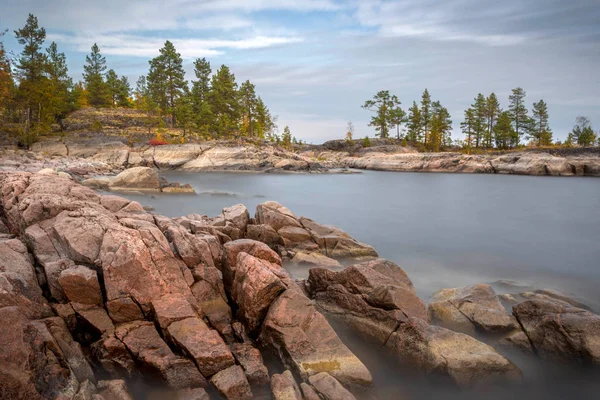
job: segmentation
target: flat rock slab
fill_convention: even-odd
[[[324,372],[312,376],[309,378],[309,382],[318,393],[326,400],[355,400],[357,399],[334,378],[330,375]]]

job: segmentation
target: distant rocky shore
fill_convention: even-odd
[[[58,171],[87,175],[115,174],[127,168],[144,166],[165,170],[176,170],[196,172],[211,171],[238,171],[282,173],[287,172],[316,173],[338,172],[349,169],[413,172],[433,172],[511,174],[543,176],[600,176],[600,152],[582,151],[571,154],[553,154],[541,151],[528,151],[478,155],[469,155],[448,152],[438,153],[420,153],[402,146],[377,146],[354,152],[344,149],[332,150],[326,146],[311,146],[301,150],[289,151],[270,145],[261,146],[228,142],[219,142],[200,144],[130,147],[118,141],[105,143],[66,141],[53,140],[36,143],[32,153],[10,150],[0,152],[0,170],[33,172],[46,168],[53,168]]]
[[[14,399],[131,400],[133,388],[146,387],[162,388],[165,397],[181,400],[213,399],[216,393],[229,400],[260,398],[304,400],[352,400],[355,392],[374,383],[369,369],[340,339],[326,318],[335,315],[363,335],[366,344],[384,348],[399,362],[427,376],[442,376],[463,391],[522,380],[522,371],[499,350],[507,348],[520,350],[527,357],[573,363],[593,368],[600,366],[600,317],[571,297],[549,289],[498,296],[489,284],[440,290],[426,303],[417,296],[411,281],[403,269],[390,261],[378,258],[377,251],[337,228],[302,217],[274,201],[258,205],[253,217],[243,204],[225,208],[216,218],[195,214],[173,219],[146,212],[140,203],[111,195],[102,195],[75,182],[70,175],[0,171],[0,398]],[[310,267],[308,280],[294,280],[285,268],[287,263],[303,264]],[[268,369],[262,357],[268,351],[281,367]]]

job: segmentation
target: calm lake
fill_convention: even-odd
[[[162,174],[169,180],[192,184],[198,195],[125,196],[153,207],[157,213],[173,217],[195,213],[217,216],[223,207],[244,203],[253,215],[256,204],[273,199],[290,208],[297,216],[306,216],[320,223],[339,226],[357,239],[374,246],[381,256],[392,260],[406,270],[421,297],[426,300],[438,289],[505,280],[514,281],[515,286],[494,284],[498,292],[517,292],[530,288],[553,288],[572,295],[598,312],[600,308],[600,181],[594,178],[564,178],[487,175],[381,172],[368,171],[357,174],[283,175],[240,173],[194,173],[166,172]],[[525,371],[526,384],[517,388],[508,388],[483,394],[487,398],[546,398],[558,399],[574,396],[578,399],[593,398],[600,393],[600,382],[588,371],[536,363],[515,354],[508,357]],[[425,384],[396,369],[381,350],[369,346],[333,321],[343,340],[363,361],[374,375],[376,389],[373,395],[380,399],[409,398],[482,398],[481,394],[452,393],[442,386]],[[293,269],[295,277],[307,277],[308,270]]]

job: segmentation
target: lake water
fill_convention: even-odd
[[[155,196],[126,196],[153,207],[157,213],[173,217],[195,213],[217,216],[223,207],[244,203],[253,215],[257,204],[269,200],[279,201],[299,216],[306,216],[320,223],[339,226],[357,239],[375,247],[381,257],[390,259],[405,269],[423,300],[439,289],[505,280],[536,288],[554,288],[574,296],[595,310],[600,309],[600,178],[565,178],[489,175],[376,172],[368,171],[359,174],[281,175],[242,173],[193,173],[167,172],[163,174],[168,180],[192,184],[198,196],[161,195]],[[600,393],[600,384],[583,371],[534,365],[514,354],[511,359],[525,370],[529,386],[508,393],[504,390],[487,394],[483,397],[550,398],[558,399],[573,395],[580,399]],[[381,350],[368,346],[334,322],[342,337],[374,374],[377,398],[472,398],[468,394],[452,395],[438,385],[417,384],[418,379],[403,379],[389,364]],[[298,277],[307,276],[308,271],[295,269],[291,272]],[[519,289],[496,285],[499,291],[515,292]]]

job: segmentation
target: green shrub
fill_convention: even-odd
[[[362,146],[366,148],[371,146],[371,144],[370,140],[368,136],[366,136],[362,141]]]

